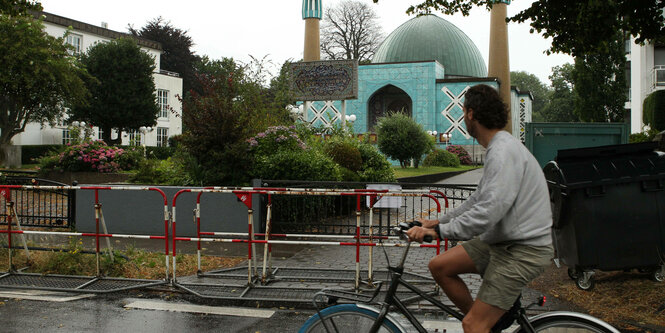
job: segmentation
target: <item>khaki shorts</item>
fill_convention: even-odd
[[[477,299],[505,310],[509,310],[527,283],[539,276],[550,263],[553,253],[553,246],[536,246],[511,243],[504,243],[489,245],[476,238],[461,244],[472,260],[476,268],[484,279],[477,295]]]

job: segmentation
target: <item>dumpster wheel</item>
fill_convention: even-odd
[[[583,290],[590,290],[594,288],[595,282],[593,278],[594,271],[583,271],[575,280],[577,287]]]
[[[654,281],[659,282],[661,282],[665,281],[665,265],[661,265],[660,267],[656,269],[652,272],[651,277]]]
[[[577,269],[573,268],[568,268],[567,271],[569,277],[573,280],[577,280],[579,277],[579,272]]]

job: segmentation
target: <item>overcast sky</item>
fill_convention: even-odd
[[[258,0],[254,1],[216,0],[192,0],[188,1],[158,0],[42,0],[44,11],[98,26],[105,21],[111,30],[127,32],[128,24],[140,29],[148,21],[160,16],[171,23],[174,27],[186,30],[195,43],[194,50],[198,55],[206,55],[214,59],[231,57],[242,62],[248,62],[251,55],[259,59],[267,56],[278,68],[287,59],[300,60],[303,53],[304,22],[301,17],[301,0]],[[529,34],[529,24],[510,23],[509,29],[510,71],[524,71],[534,74],[546,84],[551,84],[548,78],[552,67],[573,61],[571,57],[559,54],[548,56],[543,53],[550,45],[550,41],[537,34]],[[487,64],[489,41],[489,13],[483,8],[475,8],[467,18],[461,15],[450,16],[438,15],[453,23],[468,35],[476,44]],[[420,0],[381,0],[376,5],[370,0],[361,0],[368,3],[378,14],[382,28],[386,35],[412,17],[405,14],[408,4],[420,3]],[[508,9],[508,16],[512,15],[529,6],[532,0],[514,0]],[[323,0],[324,7],[333,6],[340,0]]]

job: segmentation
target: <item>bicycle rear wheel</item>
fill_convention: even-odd
[[[379,314],[378,310],[360,305],[352,304],[343,304],[330,307],[320,311],[320,313],[324,320],[326,325],[331,332],[368,332]],[[328,332],[318,313],[306,321],[299,331],[299,333],[307,333]],[[399,325],[387,316],[378,332],[397,333],[402,332]]]
[[[533,317],[530,321],[536,332],[543,333],[619,333],[619,331],[603,321],[594,317],[583,314],[571,312],[552,312]],[[519,329],[518,332],[526,332],[522,329]]]

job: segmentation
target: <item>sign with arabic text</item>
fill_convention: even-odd
[[[291,64],[291,89],[297,100],[304,101],[337,100],[341,100],[356,99],[358,94],[358,62],[355,60],[332,60],[330,61],[322,61],[300,62]]]

